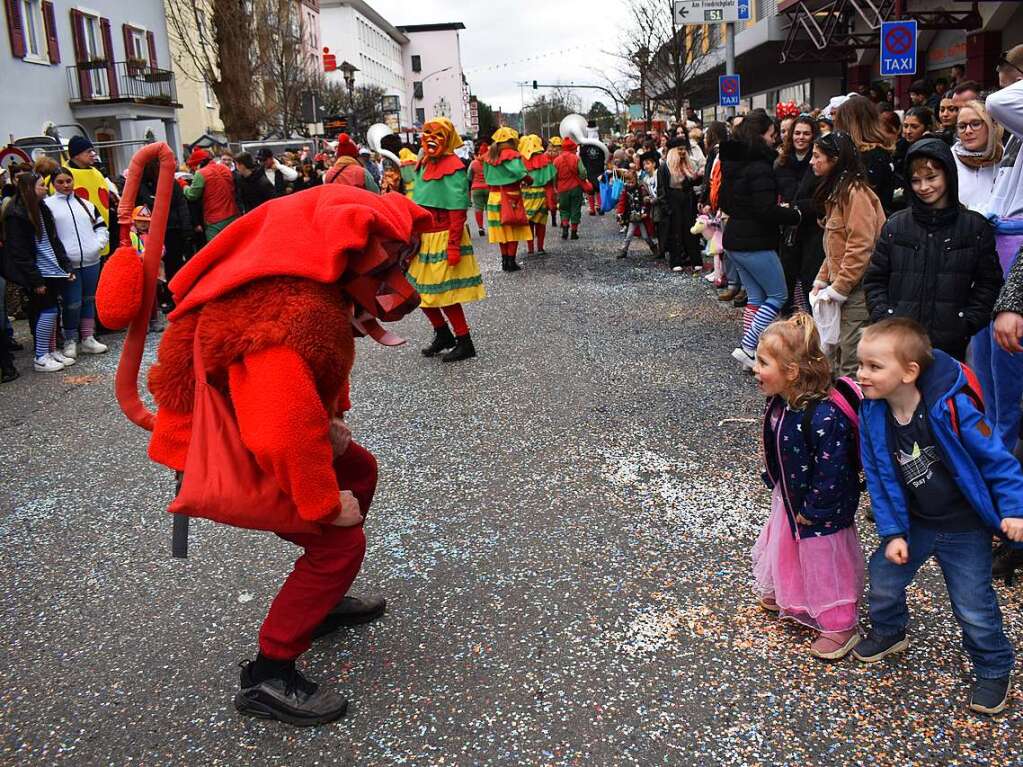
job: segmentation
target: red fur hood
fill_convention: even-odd
[[[159,346],[156,363],[149,372],[149,387],[159,407],[183,414],[192,412],[194,391],[193,344],[197,324],[204,365],[214,382],[225,382],[227,368],[248,354],[283,345],[297,352],[309,367],[324,404],[330,409],[344,392],[354,358],[354,342],[350,321],[351,305],[344,297],[340,285],[289,277],[273,277],[255,281],[171,322]]]

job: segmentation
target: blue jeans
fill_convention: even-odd
[[[869,563],[870,587],[868,602],[873,631],[879,637],[890,637],[905,632],[909,616],[906,604],[906,589],[922,565],[933,556],[937,559],[946,584],[955,617],[962,630],[964,647],[971,658],[977,678],[999,678],[1010,674],[1014,664],[1014,652],[1003,630],[1002,616],[992,584],[991,568],[992,564],[991,532],[986,529],[957,533],[942,532],[911,524],[908,542],[909,559],[906,565],[896,565],[886,560],[883,545],[872,556]]]
[[[990,325],[974,335],[969,347],[968,359],[980,382],[985,402],[985,412],[1008,451],[1013,451],[1020,436],[1020,429],[1022,416],[1021,403],[1023,396],[1023,353],[1008,353],[996,344]]]
[[[95,320],[95,298],[101,265],[98,263],[91,266],[73,270],[76,276],[75,280],[66,282],[62,291],[63,310],[62,317],[64,335],[67,340],[77,340],[81,319],[90,320]],[[90,332],[94,327],[94,322],[88,322]]]
[[[771,249],[764,251],[727,251],[727,258],[735,264],[739,273],[743,287],[746,289],[750,306],[761,306],[770,300],[779,311],[788,299],[788,291],[783,268],[777,253]]]

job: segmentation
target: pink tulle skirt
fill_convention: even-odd
[[[779,487],[775,488],[772,497],[772,512],[759,536],[752,553],[756,594],[762,598],[773,598],[780,607],[780,615],[794,620],[819,631],[830,632],[848,631],[856,626],[858,621],[857,605],[864,586],[864,560],[855,526],[824,536],[810,536],[798,540],[793,537]]]

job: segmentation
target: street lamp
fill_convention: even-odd
[[[448,66],[430,73],[419,81],[420,85],[424,85],[426,81],[437,75],[441,74],[452,69],[452,66]],[[415,110],[413,101],[414,97],[414,84],[413,89],[410,94],[409,105],[410,103],[410,124],[415,125]],[[425,101],[425,90],[423,98]]]
[[[338,67],[342,72],[344,81],[348,91],[349,99],[350,124],[352,133],[355,133],[354,96],[355,72],[361,71],[346,60]]]

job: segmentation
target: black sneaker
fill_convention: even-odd
[[[476,352],[470,335],[467,333],[466,335],[457,337],[457,342],[454,348],[442,357],[442,361],[446,363],[457,362],[476,357]]]
[[[13,381],[20,377],[19,371],[12,365],[10,368],[3,368],[0,372],[0,383],[5,383]]]
[[[579,236],[577,231],[572,231],[570,238],[572,240],[578,240]]]
[[[342,627],[351,627],[365,624],[374,621],[383,616],[386,609],[386,600],[380,597],[373,597],[361,598],[345,596],[328,614],[325,618],[313,632],[313,638],[319,638],[332,633]]]
[[[454,347],[456,341],[454,335],[446,324],[441,327],[435,329],[434,337],[430,345],[420,350],[424,357],[432,357],[442,352]]]
[[[872,632],[860,642],[852,652],[857,660],[866,663],[875,663],[892,654],[904,651],[909,645],[905,632],[888,637],[881,637]]]
[[[331,722],[345,716],[349,702],[335,692],[309,681],[293,666],[280,677],[269,678],[257,683],[252,678],[253,661],[243,661],[241,665],[240,688],[234,699],[235,707],[240,713],[258,718],[276,720],[297,726],[313,726]]]
[[[563,240],[567,240],[569,236],[569,232],[568,227],[562,227],[562,230],[561,237]]]
[[[974,711],[989,715],[999,714],[1007,707],[1010,693],[1010,675],[999,678],[993,679],[979,678],[975,680],[971,693],[969,708]]]
[[[1023,550],[1015,549],[1006,543],[1001,543],[995,550],[993,557],[992,575],[993,579],[1004,579],[1007,585],[1011,585],[1017,570],[1023,569]]]

